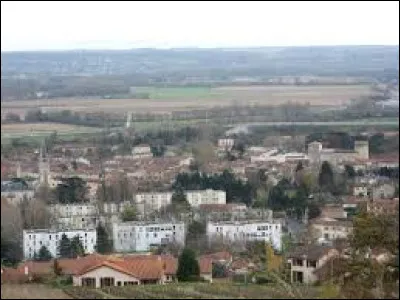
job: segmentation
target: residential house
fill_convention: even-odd
[[[384,183],[383,184],[379,184],[377,185],[372,187],[372,198],[375,199],[386,199],[393,198],[395,194],[395,188],[394,184]]]
[[[212,258],[208,257],[200,257],[198,260],[200,272],[200,277],[209,282],[212,283],[213,278],[212,277],[212,262],[213,262]]]
[[[340,206],[334,205],[336,206],[330,205],[328,207],[328,205],[321,208],[321,217],[331,218],[336,219],[346,219],[347,217],[347,213],[343,206],[338,205]]]
[[[353,227],[352,222],[347,220],[340,220],[332,218],[324,217],[320,217],[314,219],[310,221],[310,226],[312,230],[313,234],[316,239],[321,242],[330,241],[340,238],[346,238],[351,234]]]
[[[317,281],[318,277],[316,271],[325,265],[329,261],[333,258],[339,256],[339,252],[335,249],[331,247],[316,245],[312,245],[299,247],[295,249],[287,255],[288,259],[288,267],[290,271],[290,281],[293,283],[298,283],[311,284]]]
[[[367,211],[378,215],[393,215],[398,214],[399,210],[399,200],[400,199],[397,198],[393,199],[378,199],[370,201],[367,204]]]
[[[120,286],[135,285],[151,283],[161,284],[165,282],[163,271],[163,266],[161,258],[156,260],[150,259],[130,259],[128,260],[120,258],[109,258],[84,268],[73,276],[73,286],[84,286],[94,288],[101,288],[109,286]]]

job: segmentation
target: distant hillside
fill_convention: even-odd
[[[392,81],[398,82],[399,51],[397,46],[329,46],[324,47],[304,47],[233,49],[176,49],[166,50],[146,49],[107,51],[85,51],[33,52],[1,52],[1,100],[67,97],[125,97],[130,94],[130,86],[200,86],[262,84],[287,84],[291,85],[306,84],[351,84],[370,83],[377,80],[385,82]],[[141,94],[137,98],[144,98]]]
[[[397,46],[329,46],[324,47],[299,47],[277,48],[235,49],[180,49],[164,50],[148,49],[105,51],[76,51],[54,52],[1,52],[1,76],[21,74],[74,75],[127,74],[172,74],[176,72],[182,75],[212,77],[212,73],[216,76],[274,76],[297,75],[371,76],[382,73],[385,69],[398,69],[399,53]]]

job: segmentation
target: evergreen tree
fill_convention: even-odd
[[[335,184],[333,171],[331,165],[326,161],[325,160],[322,164],[321,169],[319,175],[318,182],[321,189],[332,192],[334,189]]]
[[[187,200],[187,199],[183,189],[181,187],[177,187],[174,191],[172,195],[171,202],[176,204],[180,204],[188,201]]]
[[[349,165],[345,165],[345,174],[347,178],[352,179],[356,176],[356,172],[353,166]]]
[[[179,281],[193,281],[198,279],[200,274],[200,269],[199,264],[196,258],[195,252],[191,249],[187,248],[185,248],[182,252],[179,258],[178,262],[177,277]]]
[[[60,241],[58,248],[58,252],[60,257],[65,258],[70,258],[71,256],[71,242],[68,237],[64,234],[63,234]]]
[[[112,252],[113,249],[111,239],[110,241],[109,236],[106,230],[103,225],[99,224],[96,229],[97,233],[97,239],[96,250],[98,253],[105,254]]]
[[[300,171],[304,169],[303,165],[301,161],[299,161],[296,167],[295,172],[296,172]]]
[[[50,252],[47,248],[47,247],[43,245],[39,250],[38,254],[36,256],[36,252],[35,255],[34,260],[41,261],[48,261],[52,259],[52,256]]]
[[[71,241],[71,258],[75,258],[79,256],[83,256],[85,253],[83,246],[78,235],[74,237],[73,237]]]
[[[121,215],[121,218],[123,222],[134,221],[138,220],[137,219],[137,212],[135,208],[136,207],[131,206],[126,208],[125,208]]]

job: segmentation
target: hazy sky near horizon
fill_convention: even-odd
[[[237,47],[282,46],[335,45],[399,45],[399,1],[352,2],[348,1],[316,2],[220,2],[216,1],[204,2],[156,2],[122,2],[117,1],[95,2],[77,1],[53,2],[37,1],[28,2],[20,1],[1,1],[1,51],[83,49],[123,49],[147,47],[161,48],[182,47]]]

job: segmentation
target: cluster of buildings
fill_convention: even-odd
[[[1,199],[17,206],[22,200],[34,201],[37,189],[44,185],[54,189],[64,178],[76,175],[87,181],[89,189],[89,197],[87,202],[71,204],[54,204],[46,206],[53,218],[49,228],[24,230],[22,240],[24,258],[28,261],[34,258],[42,246],[46,247],[54,258],[58,257],[61,237],[65,235],[71,239],[78,236],[86,254],[94,254],[80,259],[79,263],[60,259],[61,266],[65,261],[63,269],[72,276],[74,284],[93,287],[133,285],[147,283],[165,283],[175,280],[177,258],[151,255],[127,255],[134,253],[146,253],[160,246],[172,243],[182,247],[186,244],[189,222],[196,220],[206,224],[206,235],[208,243],[219,242],[227,246],[237,243],[244,244],[253,241],[263,241],[279,252],[283,247],[282,237],[286,234],[291,235],[293,230],[286,216],[279,218],[269,209],[251,208],[239,203],[227,203],[226,191],[209,189],[184,191],[187,201],[191,208],[189,220],[176,215],[161,216],[172,203],[173,194],[171,186],[177,173],[188,172],[193,159],[191,155],[154,158],[149,145],[138,145],[132,149],[132,155],[116,156],[104,162],[101,168],[83,157],[74,160],[77,168],[67,167],[72,162],[65,157],[65,153],[85,156],[97,150],[91,146],[81,149],[72,147],[62,147],[57,150],[60,155],[49,159],[40,151],[37,161],[28,160],[19,163],[15,177],[32,177],[29,184],[16,180],[1,181]],[[395,187],[392,182],[375,177],[358,177],[353,182],[351,195],[338,204],[321,207],[321,215],[308,222],[307,211],[301,228],[295,235],[307,229],[310,236],[315,242],[314,246],[300,247],[287,256],[291,282],[310,283],[318,280],[318,271],[342,253],[333,246],[334,241],[348,239],[354,229],[349,211],[365,206],[367,210],[377,214],[390,214],[398,210],[398,202],[395,198]],[[219,173],[228,168],[239,178],[246,181],[252,172],[264,169],[268,182],[275,186],[280,179],[291,177],[298,162],[303,162],[305,167],[320,166],[323,161],[328,161],[336,168],[348,164],[362,168],[381,166],[398,166],[398,161],[370,160],[368,141],[356,141],[353,150],[325,149],[320,142],[313,142],[308,145],[307,153],[282,151],[278,148],[250,147],[243,159],[229,162],[219,159],[210,161],[207,166],[211,173]],[[130,201],[99,203],[96,192],[102,183],[112,185],[123,173],[135,188]],[[116,256],[108,257],[95,254],[97,241],[96,226],[103,224],[110,236]],[[202,276],[211,281],[210,275],[215,258],[204,256],[199,259]],[[227,137],[217,141],[216,152],[231,151],[235,144],[235,139]],[[249,270],[250,262],[234,261],[230,257],[229,262],[233,269]],[[122,221],[122,214],[131,207],[136,213],[136,221]],[[17,270],[27,278],[31,273],[29,262],[24,262],[24,269]]]

